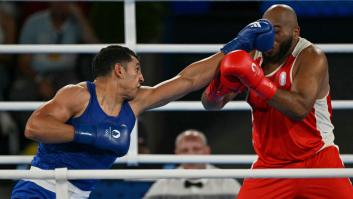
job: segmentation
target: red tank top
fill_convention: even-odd
[[[324,98],[316,100],[312,109],[305,119],[298,121],[294,121],[276,109],[270,106],[254,92],[250,90],[247,101],[252,108],[252,126],[253,146],[260,159],[266,164],[275,165],[283,165],[294,161],[303,160],[316,153],[322,149],[328,146],[334,145],[333,125],[331,121],[332,111],[330,96],[329,94]],[[293,52],[282,65],[270,74],[266,75],[279,89],[290,90],[292,85],[292,70],[297,57],[301,51],[312,44],[301,37]],[[255,59],[260,65],[262,61],[262,55],[256,52]]]

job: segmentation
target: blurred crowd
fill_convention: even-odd
[[[95,34],[90,23],[85,15],[86,8],[71,2],[59,3],[55,2],[49,3],[29,3],[20,6],[14,3],[6,2],[0,2],[0,42],[3,44],[67,44],[90,43],[98,43],[99,40]],[[80,60],[80,56],[76,54],[21,54],[17,55],[7,54],[0,54],[0,99],[12,101],[41,101],[50,99],[55,93],[57,89],[67,84],[77,82],[81,80],[81,74],[76,70]],[[17,113],[11,113],[2,112],[0,117],[1,135],[11,137],[15,134],[21,134],[22,130],[29,115],[21,112]],[[9,154],[17,153],[23,145],[23,140],[15,140],[1,139],[5,143],[1,146],[6,146],[6,141],[9,146],[0,148],[2,154]]]
[[[103,5],[97,3],[53,2],[0,2],[0,44],[84,44],[107,43],[124,43],[123,10],[123,3],[107,5],[110,3]],[[93,55],[88,54],[53,53],[49,54],[0,54],[0,101],[44,101],[52,98],[58,89],[65,85],[82,81],[92,80],[90,63]],[[32,144],[22,136],[24,127],[31,112],[0,112],[0,154],[17,154],[24,149],[24,153],[32,154],[35,147],[26,147],[28,143]],[[116,17],[116,20],[111,20],[112,17]]]

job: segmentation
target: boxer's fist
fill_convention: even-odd
[[[113,151],[120,157],[125,155],[128,151],[130,143],[130,134],[128,129],[126,125],[122,124],[123,125],[115,125],[111,123],[104,123],[97,125],[85,125],[75,126],[75,132],[74,141],[79,143],[92,145],[98,148]]]
[[[241,30],[236,38],[224,45],[221,49],[221,51],[225,54],[227,54],[232,51],[240,49],[243,50],[250,52],[249,51],[256,49],[261,51],[265,51],[269,50],[273,47],[274,37],[274,31],[271,23],[265,19],[261,19],[259,20],[251,23]]]
[[[260,24],[262,24],[264,26],[269,27],[269,30],[259,34],[256,39],[254,44],[255,46],[254,48],[262,52],[265,52],[273,48],[275,36],[275,33],[272,25],[268,20],[264,19],[260,19]]]
[[[229,93],[232,92],[231,89],[228,88],[223,85],[220,80],[220,74],[216,74],[218,75],[210,82],[205,91],[205,95],[208,100],[208,101],[212,101],[215,102],[220,100],[220,98]]]
[[[220,81],[223,86],[224,84],[224,87],[232,91],[233,92],[238,94],[241,93],[246,90],[246,86],[239,80],[240,79],[234,76],[226,76],[221,74]]]
[[[263,72],[259,65],[252,59],[248,53],[242,50],[236,50],[226,55],[223,59],[221,63],[220,68],[222,76],[229,77],[235,77],[239,78],[241,82],[257,93],[262,97],[267,100],[267,99],[271,99],[277,90],[277,88],[269,79],[265,77]]]

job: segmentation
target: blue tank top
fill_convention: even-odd
[[[68,143],[58,144],[48,144],[40,143],[37,153],[32,162],[33,166],[43,169],[52,169],[65,167],[69,169],[109,169],[112,165],[117,157],[115,153],[111,151],[99,149],[85,144],[80,144],[73,142]],[[109,116],[102,110],[97,100],[95,84],[91,82],[87,82],[87,87],[91,97],[88,105],[82,115],[76,118],[69,119],[66,123],[74,126],[80,124],[96,125],[103,122],[112,122],[118,125],[125,124],[128,128],[130,135],[135,123],[135,116],[127,100],[123,102],[119,115],[115,116]],[[98,180],[72,180],[70,182],[82,190],[89,191],[93,189],[97,181]]]

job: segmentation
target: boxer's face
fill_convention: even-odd
[[[270,21],[274,27],[275,35],[274,48],[269,51],[263,54],[265,59],[270,60],[268,61],[274,62],[282,60],[289,54],[291,49],[295,44],[296,39],[299,37],[299,27],[294,27],[289,23],[285,17],[280,15],[277,13],[273,12],[269,12],[264,15],[264,18]]]
[[[142,84],[144,80],[143,76],[141,72],[140,63],[138,59],[136,57],[132,56],[132,61],[128,62],[129,63],[124,64],[123,71],[124,69],[124,88],[126,91],[126,97],[128,100],[132,100],[136,96],[138,91]]]
[[[289,54],[289,50],[290,50],[293,44],[294,40],[292,31],[288,30],[289,29],[280,25],[274,24],[275,35],[275,39],[273,48],[269,51],[265,53],[264,54],[264,58],[270,60],[274,62],[281,60],[286,56]]]

